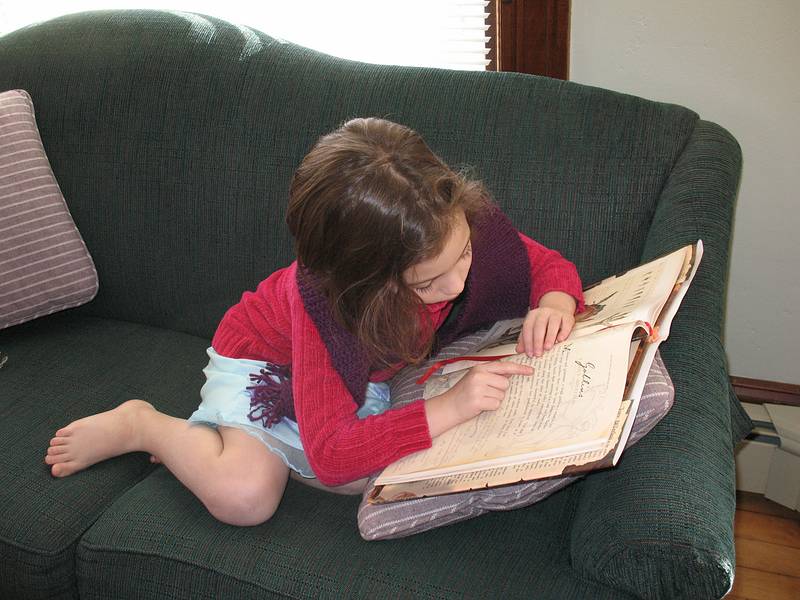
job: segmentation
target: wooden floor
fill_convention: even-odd
[[[737,507],[734,525],[736,556],[736,569],[733,589],[724,600],[800,600],[800,512],[790,510],[757,494],[737,491]]]

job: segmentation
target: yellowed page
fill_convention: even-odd
[[[584,291],[586,311],[579,315],[571,337],[580,337],[604,328],[626,322],[639,321],[655,323],[657,317],[676,285],[684,281],[688,273],[693,253],[693,246],[687,246],[672,253],[630,270],[622,274],[608,278]]]
[[[698,242],[693,246],[688,247],[691,251],[687,253],[680,275],[677,282],[666,301],[656,321],[659,327],[659,334],[658,336],[661,341],[665,340],[669,334],[671,323],[696,274],[703,256],[704,248],[702,240],[698,240]]]
[[[569,454],[562,456],[536,460],[518,465],[500,466],[467,473],[463,473],[416,481],[386,485],[369,501],[376,504],[420,497],[440,495],[543,479],[562,475],[566,468],[579,467],[607,459],[610,467],[610,456],[619,442],[630,408],[630,402],[623,402],[620,408],[611,434],[603,447],[594,451]]]
[[[594,336],[562,342],[539,358],[518,355],[505,359],[533,366],[536,372],[531,376],[513,376],[504,401],[498,410],[485,412],[435,438],[431,448],[412,454],[388,466],[377,480],[378,485],[477,470],[500,465],[515,464],[562,455],[595,451],[603,448],[613,428],[623,398],[633,325],[605,330]],[[439,394],[453,386],[467,371],[463,370],[431,379],[426,387],[425,398]]]
[[[667,338],[670,323],[681,302],[698,267],[704,249],[700,239],[695,245],[690,245],[619,275],[608,278],[584,291],[586,311],[579,315],[570,339],[581,337],[612,326],[640,322],[661,325],[661,339]],[[517,340],[522,327],[523,318],[499,322],[486,333],[487,344],[479,351],[470,354],[474,356],[498,356],[514,354]],[[479,364],[474,361],[463,361],[443,367],[444,374]]]

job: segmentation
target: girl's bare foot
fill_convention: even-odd
[[[152,405],[142,400],[129,400],[112,410],[77,420],[57,431],[49,446],[44,462],[51,466],[52,475],[58,477],[68,476],[103,460],[138,450],[139,444],[137,422],[150,411],[155,411]]]

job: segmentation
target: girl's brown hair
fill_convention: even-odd
[[[337,130],[321,138],[300,164],[291,183],[287,222],[294,239],[298,262],[316,275],[331,305],[334,317],[360,340],[375,365],[384,366],[399,361],[418,362],[429,353],[433,341],[430,330],[425,337],[419,314],[422,302],[403,280],[403,273],[411,266],[434,257],[442,251],[460,211],[464,212],[469,223],[486,205],[486,191],[482,184],[455,172],[430,150],[419,134],[404,126],[376,117],[350,120]]]

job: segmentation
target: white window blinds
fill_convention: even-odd
[[[485,0],[307,0],[297,1],[275,0],[137,0],[78,0],[67,3],[49,0],[25,3],[0,0],[0,35],[23,26],[64,14],[89,10],[123,8],[157,8],[194,12],[217,17],[333,55],[367,62],[475,70],[484,70],[488,64],[486,14],[489,2]]]

